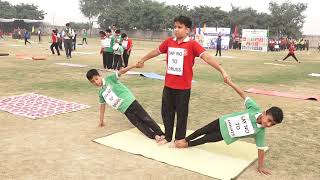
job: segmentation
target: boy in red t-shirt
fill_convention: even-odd
[[[188,35],[191,31],[192,22],[189,17],[179,16],[174,19],[174,33],[175,37],[169,37],[156,49],[148,53],[148,54],[141,58],[137,65],[138,68],[143,68],[144,62],[152,58],[165,53],[167,54],[166,60],[167,68],[166,67],[165,83],[163,91],[161,112],[163,121],[165,128],[165,134],[166,138],[159,143],[164,144],[172,140],[175,115],[177,113],[177,119],[175,139],[175,144],[179,143],[179,141],[183,141],[186,135],[187,122],[189,103],[193,73],[193,68],[195,57],[199,57],[221,73],[226,83],[229,78],[227,74],[221,66],[214,60],[213,56],[206,52],[204,48],[197,42],[189,38]]]
[[[56,54],[55,53],[53,49],[54,47],[56,50],[59,57],[60,55],[60,54],[58,46],[58,41],[57,32],[56,30],[52,30],[52,36],[51,34],[52,43],[50,47],[50,48],[52,52],[52,54]]]
[[[299,63],[301,63],[300,60],[299,62],[295,55],[295,53],[294,53],[296,49],[295,48],[294,44],[291,44],[289,47],[289,52],[287,56],[283,59],[283,61],[287,59],[287,58],[291,56]]]
[[[128,37],[126,33],[122,33],[121,38],[122,36],[123,42],[122,40],[122,45],[124,48],[124,52],[123,56],[124,60],[124,67],[127,67],[128,66],[128,62],[133,45],[132,40],[132,39]]]

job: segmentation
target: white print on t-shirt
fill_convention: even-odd
[[[168,58],[167,73],[169,74],[182,76],[183,72],[184,57],[184,53],[185,49],[181,48],[175,48],[169,47],[168,50]]]
[[[249,135],[254,134],[254,130],[250,120],[249,115],[247,112],[246,114],[235,116],[236,117],[231,117],[225,120],[229,133],[230,136],[233,137],[240,137]]]
[[[107,38],[106,39],[102,39],[101,42],[103,48],[109,48],[111,45],[111,39]]]
[[[126,49],[128,45],[128,41],[123,41],[122,44],[122,46]]]
[[[123,100],[124,99],[119,98],[112,90],[110,86],[107,86],[106,90],[102,93],[103,98],[104,98],[107,104],[116,109],[118,109],[118,108],[121,104]]]

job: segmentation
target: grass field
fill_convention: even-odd
[[[87,104],[93,107],[82,111],[54,116],[48,118],[33,120],[17,116],[1,111],[0,116],[0,179],[111,179],[165,179],[204,180],[212,178],[142,157],[134,155],[94,143],[93,139],[128,129],[133,127],[125,116],[112,109],[108,108],[105,115],[106,128],[98,128],[99,119],[97,89],[90,85],[85,76],[88,68],[102,68],[102,58],[99,54],[99,39],[88,39],[89,45],[77,48],[77,52],[94,52],[94,55],[86,55],[74,54],[71,63],[90,65],[85,68],[77,68],[55,65],[59,62],[68,62],[63,51],[61,56],[51,55],[49,48],[50,44],[46,42],[40,44],[33,42],[31,46],[24,46],[23,42],[10,39],[0,42],[0,53],[11,53],[6,57],[0,57],[0,97],[20,94],[28,92],[34,92],[64,100]],[[272,105],[283,108],[285,117],[282,124],[267,130],[267,144],[270,148],[266,156],[266,167],[272,170],[272,176],[265,176],[256,172],[257,161],[240,175],[237,179],[317,179],[320,175],[320,132],[320,102],[299,100],[293,99],[252,94],[247,94],[253,98],[265,109]],[[277,62],[273,60],[283,58],[288,52],[272,52],[264,53],[233,51],[221,52],[234,58],[221,58],[217,59],[232,78],[242,89],[253,87],[301,94],[320,95],[320,78],[307,76],[310,72],[320,73],[320,53],[314,50],[308,52],[298,52],[296,56],[303,62],[299,64],[289,57],[288,62]],[[245,109],[242,100],[231,88],[224,84],[220,74],[200,59],[196,59],[194,70],[194,78],[197,82],[193,84],[191,96],[188,123],[188,129],[195,130],[212,121],[221,115]],[[139,101],[149,113],[158,123],[162,123],[160,111],[163,82],[135,76],[124,76],[123,81],[133,92]],[[149,51],[157,47],[160,42],[140,41],[134,41],[134,47],[129,62],[133,63]],[[136,71],[165,73],[165,56],[162,55],[145,63],[145,67]],[[23,60],[15,58],[15,54],[48,55],[48,60],[42,61]],[[287,66],[279,66],[269,65],[263,63],[280,63]],[[247,142],[253,142],[250,138]]]

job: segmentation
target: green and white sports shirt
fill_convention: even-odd
[[[222,116],[219,118],[220,130],[223,138],[226,144],[230,144],[241,138],[245,138],[247,137],[254,138],[255,140],[256,145],[258,149],[264,149],[265,147],[265,128],[261,127],[261,125],[257,123],[257,119],[261,114],[261,110],[259,106],[257,105],[255,101],[248,97],[245,100],[246,111],[234,113]]]
[[[114,108],[123,113],[127,110],[130,105],[134,102],[135,98],[131,91],[123,84],[118,80],[118,76],[117,72],[107,76],[103,79],[103,85],[99,90],[99,102],[102,104],[107,104],[113,108]]]

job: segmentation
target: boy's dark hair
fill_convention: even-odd
[[[96,76],[100,76],[99,71],[98,73],[97,69],[91,69],[87,72],[86,76],[89,81],[92,80],[93,77]]]
[[[99,31],[99,34],[101,34],[105,36],[106,36],[106,33],[103,31]]]
[[[66,23],[67,28],[69,25],[70,27],[70,23]]]
[[[281,108],[273,106],[274,107],[269,108],[266,112],[267,115],[271,115],[272,116],[274,121],[278,124],[282,122],[283,118],[283,112]]]
[[[107,29],[106,31],[107,33],[111,33],[112,32],[111,29]]]
[[[126,33],[122,33],[121,36],[123,38],[127,37],[127,34]]]
[[[120,33],[121,32],[120,29],[118,29],[114,32],[116,33]]]
[[[180,15],[181,16],[179,16],[175,18],[174,17],[174,22],[178,22],[185,25],[186,27],[191,29],[192,27],[192,20],[188,17]]]

